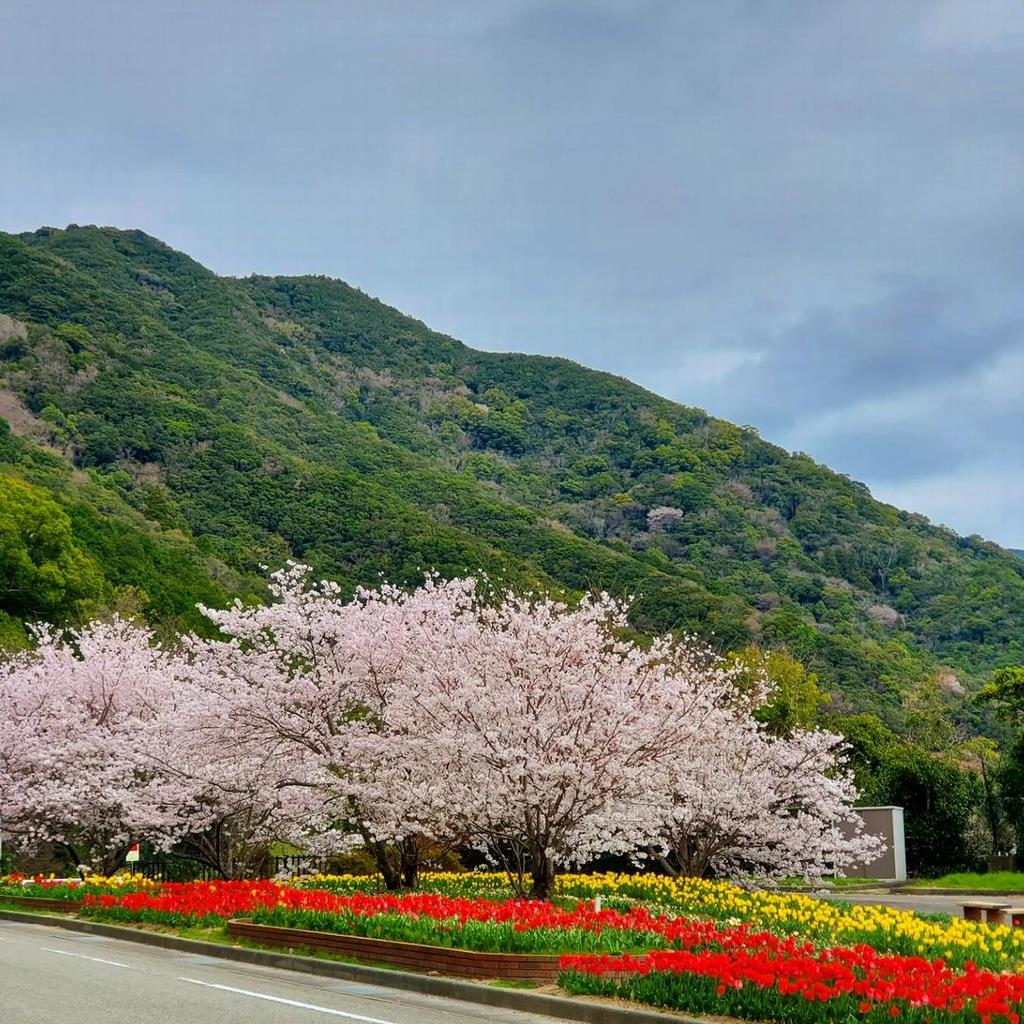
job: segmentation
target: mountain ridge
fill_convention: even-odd
[[[225,278],[140,231],[71,226],[0,238],[0,376],[0,480],[20,480],[67,514],[70,536],[103,578],[86,597],[41,610],[51,617],[75,618],[92,605],[132,601],[171,629],[190,620],[190,602],[260,593],[260,566],[299,556],[349,587],[385,576],[411,583],[429,567],[445,573],[482,571],[513,586],[637,593],[637,628],[695,630],[726,650],[752,643],[785,647],[820,674],[840,706],[895,712],[904,689],[934,676],[973,686],[994,666],[1024,660],[1024,565],[996,545],[950,531],[873,499],[865,486],[761,439],[756,432],[660,397],[625,379],[555,357],[477,351],[337,280],[319,276]],[[120,565],[97,537],[122,525],[138,551],[134,563]],[[32,610],[0,601],[11,634]]]

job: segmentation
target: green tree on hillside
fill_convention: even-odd
[[[754,715],[771,733],[781,736],[790,735],[796,728],[809,728],[815,726],[820,708],[828,700],[818,687],[818,675],[808,672],[800,662],[785,652],[767,650],[751,645],[739,652],[731,654],[727,660],[743,670],[736,680],[741,690],[750,691],[766,680],[772,688],[767,702]]]
[[[1024,725],[1024,667],[1006,667],[997,670],[993,673],[991,682],[984,686],[977,695],[979,703],[992,705],[1000,717],[1017,725]]]
[[[933,675],[913,686],[904,693],[902,703],[904,733],[923,748],[936,752],[950,751],[957,745],[960,737],[956,723],[952,716],[951,702],[937,675]]]
[[[959,870],[977,870],[980,866],[968,836],[972,815],[981,797],[979,781],[973,772],[963,769],[954,755],[934,753],[899,736],[872,715],[861,714],[847,717],[829,716],[824,724],[845,737],[849,746],[848,760],[861,793],[861,805],[900,806],[904,808],[907,866],[912,875],[932,877]]]
[[[999,717],[1011,724],[1014,734],[1001,758],[996,778],[1002,814],[1014,832],[1019,858],[1024,847],[1024,667],[1005,667],[994,672],[991,682],[979,692],[978,702],[994,707]]]
[[[28,621],[63,621],[80,619],[87,603],[101,597],[103,576],[94,562],[74,541],[70,520],[66,513],[40,489],[9,476],[0,476],[0,609],[9,616]]]

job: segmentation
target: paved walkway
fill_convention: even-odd
[[[830,894],[825,898],[851,903],[890,906],[922,913],[942,913],[961,917],[961,903],[973,900],[993,902],[1024,903],[1024,896],[1008,897],[983,893],[947,895],[914,894],[906,891],[899,893],[884,893],[854,892],[842,894]]]

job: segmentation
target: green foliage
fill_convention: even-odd
[[[996,769],[995,778],[999,799],[999,809],[1016,837],[1018,851],[1024,849],[1024,667],[1006,667],[994,672],[991,682],[982,688],[978,696],[978,703],[994,706],[999,717],[1010,724],[1013,730],[1011,739]]]
[[[967,835],[972,813],[979,800],[978,778],[956,766],[953,761],[932,755],[914,744],[900,743],[887,759],[873,792],[874,801],[882,804],[895,803],[898,798],[904,808],[908,870],[915,874],[943,873],[954,870],[980,866],[974,863]]]
[[[0,652],[11,652],[25,649],[29,647],[29,638],[23,622],[4,611],[0,611]]]
[[[951,697],[942,687],[938,677],[931,677],[908,689],[903,697],[903,733],[926,750],[938,752],[950,750],[957,743],[958,737],[956,724],[952,716]]]
[[[1017,850],[1021,850],[1021,840],[1024,836],[1024,729],[1015,737],[1001,760],[998,776],[998,782],[1002,807],[1006,819],[1017,838]]]
[[[76,618],[86,602],[100,597],[102,577],[94,562],[75,542],[69,517],[58,505],[37,488],[10,477],[0,477],[0,608],[9,618],[18,617],[25,620]]]
[[[962,763],[971,770],[976,770],[979,779],[981,800],[978,817],[987,834],[984,852],[986,856],[1007,854],[1014,846],[1015,834],[1007,813],[1003,772],[1005,762],[995,741],[985,736],[975,736],[961,745]]]
[[[16,650],[29,644],[25,625],[39,620],[74,623],[113,609],[129,614],[142,613],[171,632],[185,627],[207,631],[209,623],[196,609],[197,602],[220,604],[230,593],[252,594],[255,584],[209,559],[181,529],[162,529],[151,506],[146,508],[149,519],[131,507],[117,488],[108,486],[114,475],[97,479],[75,472],[62,458],[12,435],[6,420],[0,422],[0,650]],[[130,497],[138,497],[126,473]]]
[[[822,681],[837,709],[871,709],[900,726],[903,693],[950,665],[970,687],[993,669],[1024,661],[1024,561],[977,538],[964,538],[873,500],[863,486],[764,441],[755,433],[562,359],[474,351],[341,282],[322,277],[223,279],[142,232],[75,227],[0,238],[0,311],[27,325],[27,333],[0,346],[0,383],[40,424],[35,434],[56,450],[47,451],[22,439],[0,462],[50,496],[70,519],[74,544],[93,560],[107,605],[128,586],[143,594],[146,615],[173,625],[207,593],[253,592],[260,566],[298,557],[350,587],[387,578],[413,584],[430,568],[446,574],[480,572],[515,586],[542,586],[570,596],[595,588],[637,596],[633,616],[637,629],[693,631],[726,650],[785,650]],[[661,506],[680,512],[664,529],[650,528],[646,513]],[[72,617],[74,598],[47,614]]]
[[[961,872],[948,874],[934,879],[924,879],[915,884],[921,887],[959,890],[969,893],[992,891],[999,893],[1017,893],[1024,892],[1024,874],[1018,872],[996,871],[994,872]]]
[[[825,724],[845,736],[849,745],[848,758],[865,806],[901,805],[904,809],[907,867],[911,875],[930,876],[960,870],[979,869],[968,836],[972,813],[983,799],[981,783],[977,776],[961,767],[952,756],[936,754],[917,744],[900,737],[872,715],[860,715],[830,718]]]
[[[796,728],[811,728],[816,724],[818,713],[827,698],[819,689],[817,674],[808,672],[799,661],[782,651],[766,651],[752,645],[740,652],[730,655],[728,659],[731,663],[742,666],[742,674],[736,679],[740,689],[750,693],[765,680],[772,686],[769,700],[755,712],[755,716],[772,733],[780,736],[791,735]]]
[[[1019,724],[1024,716],[1024,667],[1008,667],[1000,669],[993,673],[992,681],[979,690],[978,702],[995,706],[998,716]]]

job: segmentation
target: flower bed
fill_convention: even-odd
[[[957,974],[941,960],[929,961],[919,957],[883,956],[866,946],[815,951],[811,947],[801,950],[655,951],[641,957],[563,956],[560,983],[572,993],[620,997],[692,1013],[707,1013],[789,1024],[820,1024],[824,1021],[882,1021],[900,1017],[923,1024],[966,1022],[1020,1024],[1019,1008],[1024,995],[1024,975],[987,972],[971,967]]]
[[[555,906],[572,911],[580,901],[601,897],[606,908],[634,914],[639,907],[652,916],[706,918],[727,925],[745,924],[781,935],[796,934],[821,946],[868,944],[880,951],[941,959],[960,968],[970,961],[992,970],[1017,970],[1024,959],[1024,929],[985,926],[957,918],[942,920],[923,917],[903,909],[866,905],[851,906],[793,893],[747,891],[729,883],[649,875],[561,875],[556,886]],[[308,901],[301,903],[280,894],[295,891],[365,898],[380,892],[379,880],[365,876],[320,876],[296,880],[292,885],[280,886],[267,882],[214,883],[207,889],[147,882],[138,878],[90,879],[82,888],[43,881],[38,891],[0,878],[0,894],[76,900],[89,896],[125,896],[138,892],[167,896],[158,903],[130,901],[118,909],[122,920],[150,920],[173,924],[187,917],[193,922],[206,916],[213,925],[233,916],[250,916],[257,908],[330,909]],[[499,873],[430,873],[421,878],[422,895],[507,903],[508,885]],[[617,952],[654,948],[658,941],[646,945],[638,944],[560,947],[558,952]],[[295,918],[290,924],[309,928],[311,921]],[[405,934],[396,937],[417,942],[421,937]],[[251,896],[252,889],[264,896]]]
[[[81,901],[84,895],[115,894],[144,889],[153,889],[159,884],[139,876],[119,875],[107,877],[95,875],[89,876],[85,880],[45,878],[40,874],[30,877],[19,873],[0,876],[0,897],[15,896],[43,898],[51,900]]]
[[[75,912],[83,906],[85,897],[120,893],[155,884],[140,878],[136,879],[126,875],[109,878],[93,876],[84,881],[63,879],[47,879],[40,875],[29,878],[19,873],[0,877],[0,902],[27,909],[52,911]]]
[[[607,906],[624,909],[638,904],[669,915],[706,918],[730,925],[743,923],[781,935],[796,934],[822,946],[867,944],[880,951],[936,958],[962,967],[969,961],[995,970],[1016,969],[1024,960],[1024,929],[986,926],[958,918],[923,917],[910,911],[875,905],[850,905],[796,893],[748,890],[727,882],[698,879],[678,879],[652,874],[633,875],[599,873],[560,875],[556,885],[556,901],[591,901],[600,895]],[[499,896],[508,891],[500,874],[471,872],[424,874],[421,888],[454,896]],[[374,882],[362,876],[320,876],[304,879],[297,884],[322,888],[338,893],[367,892]]]
[[[464,899],[424,893],[339,895],[321,890],[296,888],[265,883],[209,883],[165,884],[157,891],[86,897],[83,913],[99,919],[173,925],[212,925],[233,917],[248,916],[258,924],[489,952],[536,953],[644,951],[681,942],[705,941],[707,936],[720,934],[713,923],[650,915],[642,906],[628,912],[601,910],[582,904],[570,911],[542,901]]]

